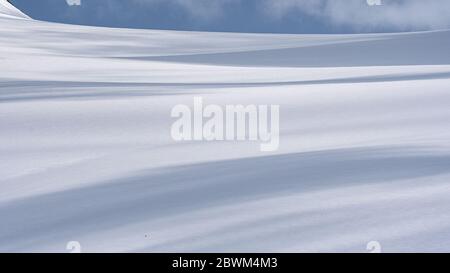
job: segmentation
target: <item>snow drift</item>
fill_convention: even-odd
[[[16,8],[11,4],[5,0],[0,0],[0,17],[14,18],[29,19],[29,17]]]
[[[4,1],[0,0],[0,61],[2,70],[0,84],[0,251],[66,251],[67,241],[79,241],[83,251],[364,251],[368,242],[379,241],[383,251],[450,251],[450,130],[448,125],[450,118],[450,31],[392,34],[354,35],[290,35],[211,33],[98,28],[22,20],[27,17]],[[195,96],[201,96],[206,104],[279,104],[281,111],[280,150],[274,153],[261,153],[256,142],[174,142],[170,136],[171,110],[177,103],[191,105]]]

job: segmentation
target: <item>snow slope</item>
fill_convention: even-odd
[[[67,241],[79,241],[83,251],[312,251],[365,252],[368,241],[379,241],[384,251],[450,251],[450,53],[450,31],[397,34],[355,35],[278,35],[186,32],[100,28],[58,24],[29,20],[4,1],[0,0],[0,197],[0,251],[66,251]],[[171,110],[177,103],[191,105],[197,95],[209,104],[280,104],[281,148],[275,153],[260,153],[258,142],[174,142],[170,136]]]
[[[0,3],[0,17],[13,18],[29,19],[29,17],[16,8],[11,4],[5,0],[1,0]]]

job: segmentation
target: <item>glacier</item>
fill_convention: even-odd
[[[79,242],[84,252],[368,252],[367,243],[377,241],[384,252],[450,252],[450,30],[403,33],[339,35],[242,34],[106,28],[60,24],[33,20],[5,1],[0,1],[0,252],[67,252],[66,245],[72,241]],[[274,152],[261,152],[255,142],[176,142],[170,137],[171,109],[178,104],[191,104],[194,97],[202,97],[206,104],[280,104],[280,149]]]

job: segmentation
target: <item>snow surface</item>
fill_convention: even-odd
[[[50,23],[31,20],[4,1],[0,0],[0,251],[66,252],[67,241],[79,241],[84,252],[220,251],[367,252],[366,246],[369,241],[379,241],[383,251],[450,251],[450,36],[450,31],[396,34],[346,35],[279,35],[187,32],[101,28]],[[174,142],[170,136],[171,110],[177,103],[192,105],[194,96],[201,96],[207,104],[280,104],[281,148],[272,154],[259,152],[259,143],[239,142]]]
[[[25,19],[30,19],[30,18],[19,10],[17,9],[11,4],[5,0],[0,0],[0,17],[12,18],[16,18],[16,19],[20,18]]]

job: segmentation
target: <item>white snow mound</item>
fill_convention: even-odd
[[[11,4],[5,0],[0,0],[0,17],[11,17],[16,18],[29,19],[29,17],[25,14],[19,10]]]

